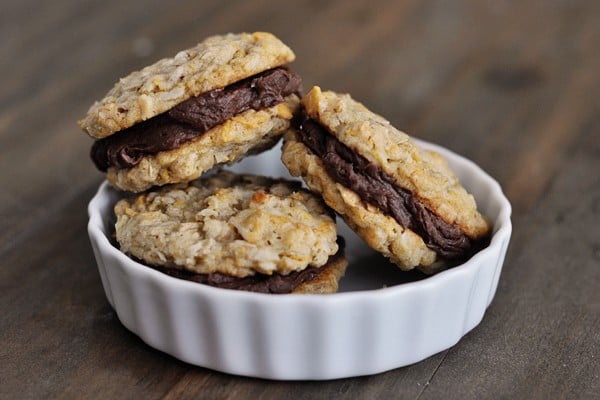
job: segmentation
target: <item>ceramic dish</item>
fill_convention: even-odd
[[[436,150],[444,155],[465,186],[475,197],[481,210],[494,225],[491,244],[463,264],[429,277],[401,271],[373,252],[338,219],[339,228],[347,243],[346,252],[349,262],[347,273],[340,283],[340,293],[329,295],[270,295],[215,288],[170,277],[133,261],[111,244],[110,235],[114,222],[113,207],[120,194],[103,183],[89,205],[89,234],[106,296],[122,323],[149,345],[188,363],[233,374],[281,380],[328,379],[374,374],[417,362],[452,346],[480,322],[495,293],[511,233],[510,205],[497,182],[473,163],[439,146],[418,142],[424,147]],[[279,160],[280,150],[275,149],[258,157],[252,157],[235,166],[235,170],[275,176],[288,176]]]

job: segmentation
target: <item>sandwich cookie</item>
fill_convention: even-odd
[[[215,176],[205,177],[188,184],[173,185],[148,191],[135,197],[120,200],[115,206],[116,222],[116,239],[122,251],[146,264],[172,276],[218,287],[268,293],[332,293],[337,291],[339,280],[344,273],[347,263],[344,257],[342,245],[338,242],[333,214],[317,196],[300,187],[300,183],[249,175],[239,175],[220,170]]]
[[[139,71],[134,72],[119,80],[103,99],[92,105],[84,119],[79,122],[80,127],[96,140],[92,147],[91,156],[98,169],[106,172],[108,181],[116,188],[139,193],[153,186],[192,181],[216,165],[232,163],[247,155],[257,153],[272,147],[289,126],[293,113],[297,110],[301,78],[285,66],[295,58],[293,52],[272,34],[259,32],[251,34],[231,34],[210,37],[192,48],[179,52],[175,57],[163,59]]]
[[[404,133],[396,129],[387,121],[347,95],[321,91],[320,87],[314,87],[301,101],[301,113],[284,139],[282,160],[292,175],[302,177],[310,189],[320,195],[368,245],[388,258],[404,270],[418,268],[431,273],[449,264],[438,260],[460,260],[469,256],[484,243],[490,232],[490,225],[478,211],[473,196],[466,191],[441,155],[435,152],[422,150]]]

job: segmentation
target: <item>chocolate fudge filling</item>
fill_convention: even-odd
[[[285,97],[300,91],[301,77],[284,67],[269,70],[222,88],[214,90],[186,100],[168,111],[95,142],[91,150],[91,157],[99,170],[106,171],[109,167],[130,168],[136,165],[146,156],[173,149],[200,136],[205,132],[238,114],[250,109],[259,110],[272,107],[284,101]]]
[[[242,278],[227,275],[222,273],[200,274],[195,273],[185,270],[155,266],[151,267],[170,276],[177,278],[221,288],[273,294],[285,294],[290,293],[303,283],[313,280],[320,274],[329,263],[335,261],[335,257],[341,257],[343,252],[341,246],[339,252],[330,257],[327,264],[321,267],[314,267],[310,266],[300,271],[293,271],[287,275],[283,275],[275,273],[271,275],[259,274]]]
[[[445,259],[456,259],[467,255],[473,246],[472,242],[457,226],[449,224],[436,215],[408,191],[395,185],[393,179],[378,167],[339,141],[321,125],[304,114],[297,118],[293,123],[299,132],[302,142],[321,159],[327,172],[331,178],[358,194],[361,199],[376,206],[385,214],[393,217],[400,225],[413,231],[422,237],[428,247]]]

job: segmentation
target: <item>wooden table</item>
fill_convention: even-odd
[[[600,2],[594,1],[304,1],[173,1],[169,2],[77,1],[4,1],[0,11],[0,140],[2,151],[0,159],[0,399],[78,398],[250,398],[399,398],[516,399],[599,398],[600,382]],[[292,67],[303,76],[305,89],[317,83],[324,88],[348,92],[410,134],[441,144],[475,161],[499,181],[513,204],[514,233],[496,296],[481,324],[454,347],[417,364],[374,376],[323,382],[276,382],[232,376],[192,366],[150,348],[121,325],[105,298],[86,233],[86,204],[103,178],[88,158],[91,141],[74,122],[123,75],[216,33],[256,30],[273,31],[294,49],[298,58]]]

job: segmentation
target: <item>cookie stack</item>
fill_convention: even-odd
[[[122,251],[148,265],[170,275],[217,287],[271,293],[335,293],[346,266],[341,238],[337,238],[332,208],[372,247],[403,269],[419,268],[431,272],[436,260],[467,258],[490,231],[489,223],[479,214],[472,196],[467,193],[440,155],[419,149],[410,138],[348,96],[322,91],[316,86],[300,100],[301,78],[286,66],[294,59],[294,53],[274,35],[260,32],[251,34],[232,34],[210,37],[196,46],[121,78],[102,100],[93,104],[79,126],[94,139],[90,157],[115,188],[135,194],[116,203],[116,238]],[[302,177],[311,191],[305,190],[296,182],[250,175],[237,175],[218,168],[273,147],[285,133],[282,160],[292,175]]]

